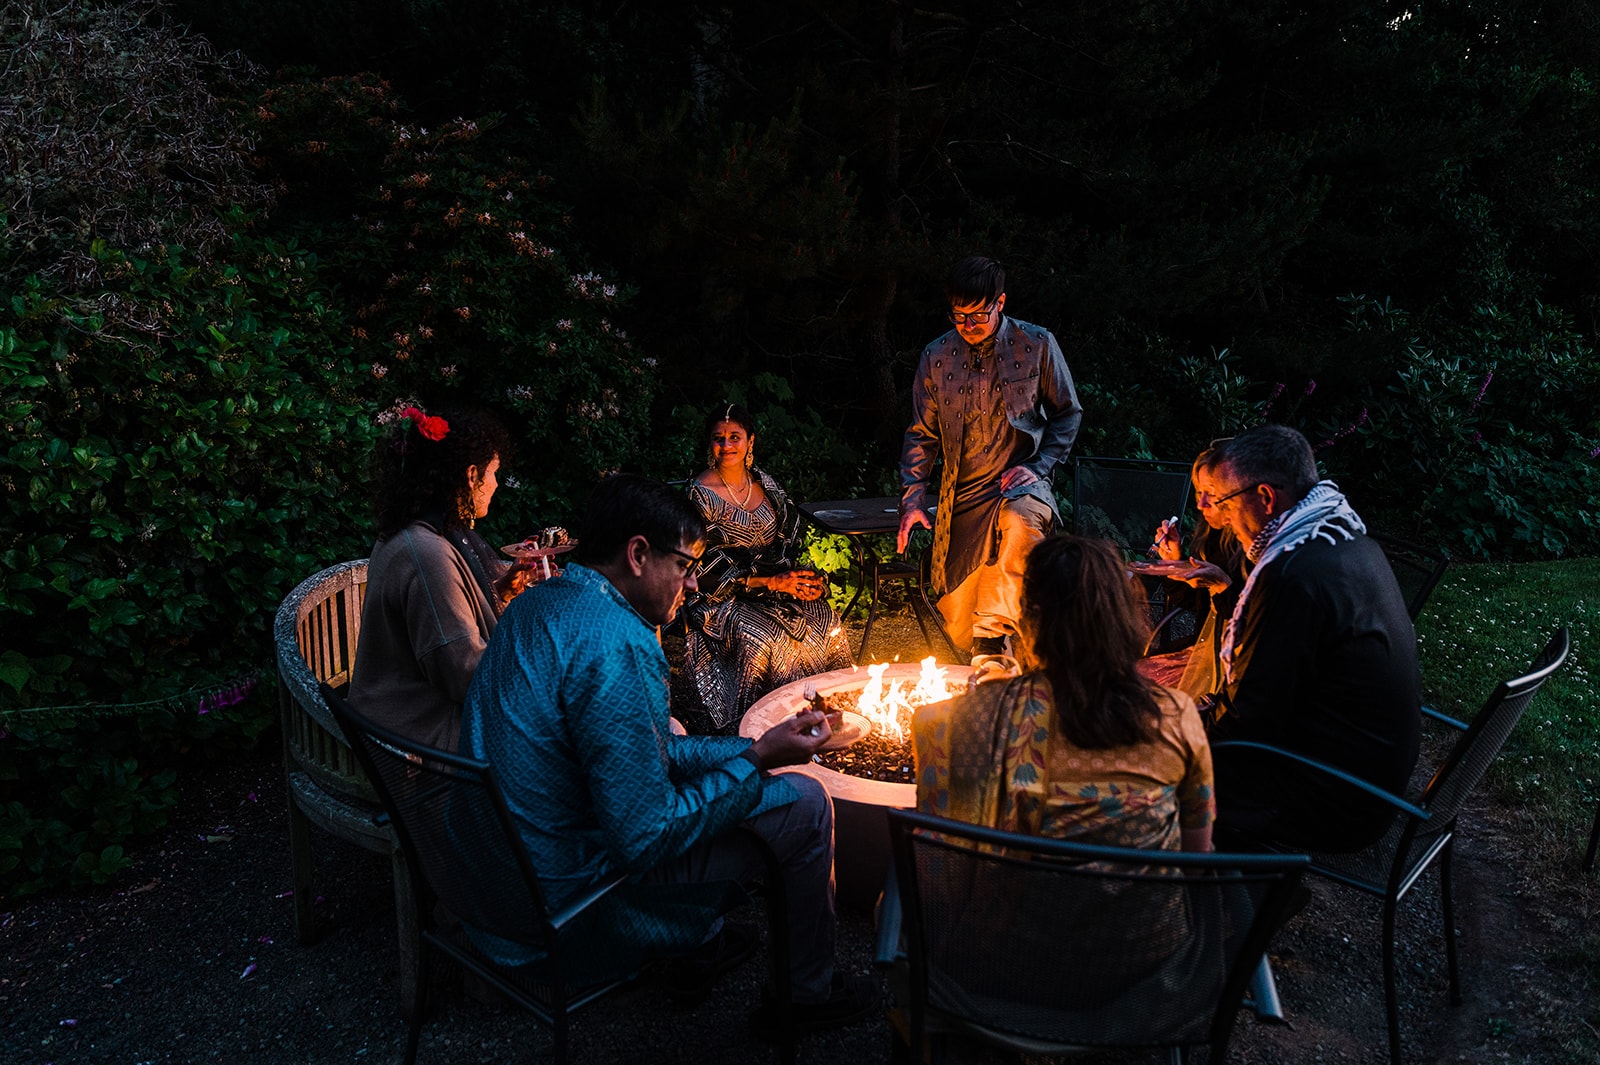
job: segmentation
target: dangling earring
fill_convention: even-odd
[[[747,450],[745,461],[745,466],[747,470],[753,469],[753,443]]]
[[[714,450],[708,445],[706,453],[706,469],[712,469],[716,466],[716,462]]]

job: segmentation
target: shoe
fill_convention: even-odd
[[[687,955],[666,959],[659,964],[653,978],[661,985],[669,998],[679,1005],[692,1006],[704,1000],[722,976],[737,968],[755,954],[760,942],[759,936],[754,930],[727,922],[717,935]]]
[[[858,975],[846,975],[836,972],[833,977],[832,990],[828,998],[818,1003],[794,1003],[789,1006],[790,1034],[796,1036],[819,1030],[848,1026],[867,1019],[879,1013],[884,1005],[877,978]],[[774,1041],[784,1037],[782,1012],[764,990],[762,1003],[749,1017],[750,1034],[755,1038]]]
[[[1005,651],[1005,638],[993,636],[974,636],[971,642],[971,652],[973,656],[984,655],[1003,655]]]

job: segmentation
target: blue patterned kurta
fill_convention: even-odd
[[[508,606],[479,665],[464,708],[460,750],[494,766],[552,910],[618,872],[641,874],[759,812],[793,801],[794,789],[780,777],[763,777],[743,754],[752,742],[738,737],[674,737],[668,727],[669,668],[654,630],[603,575],[574,562],[561,576],[526,590]],[[646,954],[688,948],[699,943],[726,901],[726,891],[715,886],[639,884],[608,898],[604,943],[586,944],[584,958],[621,971]],[[508,965],[538,960],[536,952],[468,927],[481,948]]]

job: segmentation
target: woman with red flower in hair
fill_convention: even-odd
[[[374,720],[420,743],[449,750],[457,747],[462,700],[502,609],[531,579],[529,565],[508,566],[474,529],[475,520],[486,516],[510,442],[504,426],[490,414],[474,411],[425,412],[413,406],[405,408],[378,444],[373,459],[377,542],[372,549],[359,638],[349,694],[350,702]]]

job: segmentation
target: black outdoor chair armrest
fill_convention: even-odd
[[[891,968],[906,958],[901,936],[903,917],[903,909],[898,885],[896,869],[892,861],[888,867],[884,890],[877,911],[876,944],[873,960],[875,967],[883,969]]]
[[[1211,743],[1211,751],[1242,750],[1258,751],[1285,759],[1333,778],[1384,802],[1399,812],[1403,812],[1420,821],[1426,821],[1432,816],[1430,812],[1378,786],[1346,772],[1304,756],[1267,744],[1254,741],[1236,740],[1225,740]]]
[[[1424,716],[1463,732],[1468,731],[1470,725],[1466,723],[1425,705],[1420,709]]]
[[[630,878],[627,874],[622,874],[596,885],[561,909],[550,914],[549,921],[552,927],[558,930],[600,899]]]
[[[1151,653],[1151,649],[1156,645],[1164,629],[1174,617],[1183,612],[1184,607],[1180,606],[1168,610],[1160,620],[1155,624],[1145,645],[1142,654],[1147,656]]]

